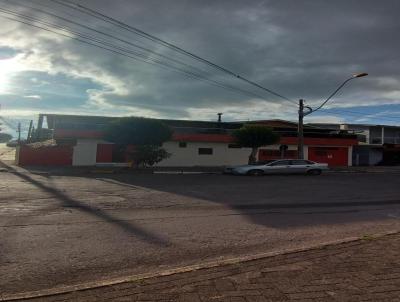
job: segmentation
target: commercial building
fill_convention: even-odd
[[[235,143],[232,132],[241,127],[246,123],[267,125],[280,135],[280,143],[259,148],[258,159],[263,160],[297,157],[297,123],[281,120],[272,120],[237,122],[217,122],[163,119],[162,121],[172,129],[173,133],[171,140],[162,145],[172,156],[160,162],[157,166],[172,167],[211,166],[221,166],[241,164],[247,163],[250,149],[242,148]],[[116,152],[117,146],[104,140],[104,130],[111,121],[117,117],[41,114],[33,138],[40,143],[21,146],[18,151],[17,163],[21,165],[58,165],[91,166],[124,161]],[[304,152],[306,159],[327,163],[332,166],[345,166],[352,165],[353,146],[357,145],[357,137],[345,131],[339,131],[311,126],[306,126],[304,130],[305,141]]]
[[[336,124],[314,123],[308,125],[320,128],[333,129],[340,131],[350,131],[357,135],[358,145],[353,147],[353,164],[359,166],[388,165],[400,165],[400,127],[392,125],[353,124]]]

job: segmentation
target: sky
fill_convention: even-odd
[[[138,116],[181,119],[216,120],[218,112],[222,112],[224,121],[267,119],[278,119],[296,120],[298,99],[303,98],[307,105],[315,108],[322,102],[345,80],[357,73],[368,72],[369,76],[352,80],[322,109],[306,117],[305,122],[367,123],[400,125],[400,39],[399,0],[349,0],[323,1],[316,0],[242,1],[229,0],[201,1],[75,0],[75,2],[146,32],[285,96],[289,101],[248,84],[235,77],[125,29],[78,11],[76,6],[61,5],[58,0],[0,0],[0,116],[8,122],[0,127],[9,132],[20,122],[25,133],[31,118],[36,121],[38,113],[55,113],[124,116]],[[55,33],[8,19],[9,17],[56,31]],[[76,40],[87,40],[88,36],[97,47]]]

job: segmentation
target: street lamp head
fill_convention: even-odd
[[[361,73],[357,74],[355,74],[354,73],[353,78],[358,78],[363,77],[368,75],[368,73]]]

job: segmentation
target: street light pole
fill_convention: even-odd
[[[303,119],[304,121],[304,116],[308,115],[322,108],[340,89],[348,82],[353,79],[363,77],[368,75],[368,73],[359,73],[361,74],[356,74],[351,77],[347,79],[319,106],[315,109],[312,108],[308,106],[304,106],[304,100],[302,99],[299,100],[298,123],[298,158],[300,159],[304,159],[304,126]],[[304,112],[304,108],[308,109],[308,111]]]
[[[298,158],[300,159],[304,159],[304,134],[303,129],[304,109],[304,100],[300,98],[299,102],[298,121]]]

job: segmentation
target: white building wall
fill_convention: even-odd
[[[348,166],[352,166],[353,164],[353,148],[354,147],[350,146],[348,148]]]
[[[97,139],[78,139],[76,144],[73,149],[73,156],[72,165],[75,166],[93,166],[96,164],[97,148],[97,144],[100,143],[105,143],[105,141]]]
[[[160,162],[157,166],[183,167],[198,166],[221,166],[242,164],[246,164],[251,151],[251,148],[228,148],[228,143],[218,143],[196,142],[187,142],[186,148],[179,147],[179,142],[167,142],[162,145],[171,155],[171,157]],[[213,155],[201,155],[197,152],[199,148],[213,148]]]
[[[218,143],[196,142],[187,142],[187,147],[183,148],[179,147],[179,142],[167,142],[162,145],[171,155],[171,157],[157,164],[157,166],[172,167],[208,166],[221,166],[234,165],[247,164],[251,149],[249,148],[229,148],[229,143]],[[213,148],[213,155],[201,155],[197,152],[199,148]],[[271,145],[258,148],[260,149],[279,150],[280,145]],[[288,145],[288,150],[297,150],[297,145]],[[305,156],[308,156],[308,150],[305,146]]]
[[[304,146],[303,149],[304,159],[308,160],[308,153],[309,155],[308,150],[309,152],[308,146]],[[296,148],[297,150],[297,145]]]

